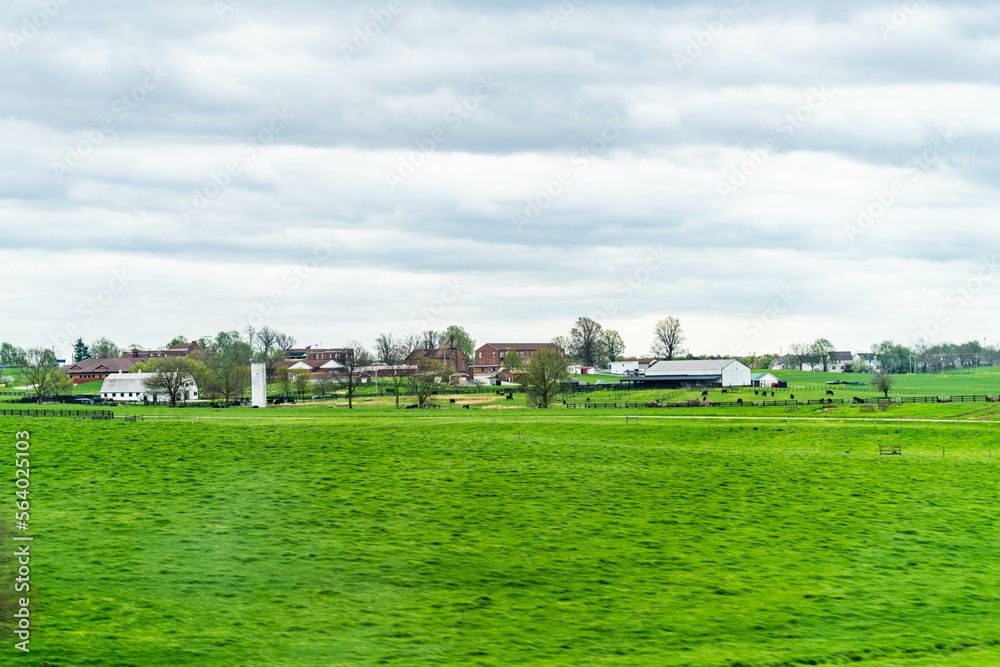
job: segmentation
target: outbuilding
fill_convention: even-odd
[[[751,376],[752,387],[763,387],[767,388],[776,387],[779,385],[779,381],[777,377],[770,373],[753,373]]]
[[[162,394],[152,395],[145,386],[145,380],[154,376],[154,373],[119,373],[108,375],[103,381],[100,393],[102,401],[137,402],[145,402],[152,401],[170,403],[169,396]],[[198,389],[193,379],[189,378],[182,389],[178,400],[198,400]]]
[[[645,386],[666,388],[687,386],[698,387],[718,387],[751,386],[751,370],[737,359],[705,359],[697,360],[659,361],[649,367],[642,378],[630,378],[624,381],[635,383],[637,387]]]

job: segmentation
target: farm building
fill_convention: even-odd
[[[517,351],[522,366],[526,365],[533,354],[540,350],[551,349],[564,353],[563,349],[557,345],[550,343],[525,343],[503,344],[491,343],[482,345],[475,350],[474,368],[475,372],[487,374],[498,372],[503,366],[507,354],[511,351]]]
[[[753,373],[751,376],[751,382],[753,387],[773,387],[778,385],[779,381],[777,377],[770,373]]]
[[[119,372],[107,376],[103,381],[100,393],[102,400],[108,401],[139,402],[152,401],[169,403],[169,396],[161,394],[154,397],[145,387],[144,381],[156,374],[150,373],[125,373]],[[198,400],[198,389],[193,379],[189,379],[181,393],[180,400]]]
[[[102,359],[87,359],[62,368],[72,378],[74,385],[105,379],[110,375],[122,372],[127,372],[133,366],[141,360],[139,359],[113,358],[106,358]]]
[[[644,372],[653,364],[658,360],[651,358],[645,359],[630,359],[622,361],[618,361],[610,362],[609,367],[609,372],[615,374],[625,374],[629,371],[637,371]]]
[[[659,361],[648,368],[644,377],[626,380],[640,386],[672,387],[689,386],[702,386],[706,387],[717,386],[725,387],[736,386],[751,386],[751,372],[749,368],[736,359]]]

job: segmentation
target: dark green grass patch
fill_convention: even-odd
[[[998,443],[991,430],[914,424],[876,430],[848,424],[659,423],[655,424],[451,424],[409,420],[369,430],[350,422],[304,426],[174,422],[102,423],[3,419],[4,432],[32,429],[33,604],[37,626],[27,664],[74,665],[698,665],[705,666],[827,664],[997,665],[1000,541],[996,540],[998,462],[987,457]],[[878,443],[903,443],[902,457],[878,456]]]

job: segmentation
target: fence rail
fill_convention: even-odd
[[[830,398],[824,399],[771,401],[757,401],[715,402],[694,400],[678,403],[659,403],[653,402],[631,403],[607,403],[589,402],[580,404],[568,402],[565,407],[569,409],[586,409],[590,408],[615,409],[660,408],[748,407],[771,407],[813,405],[859,405],[889,403],[894,404],[919,403],[933,403],[1000,402],[1000,395],[968,395],[966,396],[900,396],[887,398],[881,397],[872,397],[845,399]]]
[[[65,417],[81,419],[109,420],[114,418],[114,413],[109,410],[72,410],[50,409],[0,409],[0,416],[52,417]]]

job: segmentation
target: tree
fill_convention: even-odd
[[[465,356],[467,360],[473,360],[475,351],[475,342],[463,327],[456,325],[451,325],[443,332],[444,342],[450,346],[459,349]]]
[[[681,347],[686,339],[678,319],[671,316],[669,316],[657,322],[654,328],[654,340],[652,348],[652,356],[668,360],[674,360],[676,356],[683,354]]]
[[[88,348],[81,337],[76,340],[73,347],[73,360],[75,364],[86,359],[90,358],[90,356]]]
[[[286,351],[295,346],[295,338],[265,325],[258,330],[248,326],[246,330],[247,339],[255,352],[253,360],[265,364],[267,377],[274,377],[275,368],[278,363],[284,360]]]
[[[382,363],[388,366],[392,366],[397,365],[399,342],[395,340],[391,334],[385,334],[383,333],[378,335],[375,341],[375,358]]]
[[[799,370],[803,370],[803,366],[810,357],[812,350],[812,345],[805,343],[796,343],[789,346],[789,356],[795,359]]]
[[[874,373],[871,379],[871,384],[876,390],[884,393],[885,398],[889,398],[889,392],[894,384],[894,377],[883,369],[880,369]]]
[[[516,370],[522,368],[522,362],[519,353],[514,348],[509,348],[505,353],[504,361],[502,366],[503,370]]]
[[[343,384],[347,395],[349,409],[353,409],[353,396],[362,383],[364,376],[364,369],[372,365],[374,360],[370,352],[358,341],[350,341],[347,346],[347,352],[342,371],[344,375]]]
[[[376,340],[376,357],[388,367],[397,409],[399,408],[400,389],[405,376],[399,367],[412,350],[407,342],[396,341],[391,334],[380,334]],[[407,341],[408,337],[403,337],[401,341]]]
[[[90,358],[97,359],[102,359],[117,358],[121,356],[122,351],[116,344],[106,337],[102,337],[90,345]]]
[[[547,408],[566,381],[568,369],[568,363],[566,359],[558,350],[544,349],[534,353],[528,363],[526,375],[527,395],[529,404],[541,408]]]
[[[250,344],[243,340],[235,330],[228,332],[220,332],[214,339],[206,338],[202,358],[207,370],[209,387],[214,394],[223,396],[227,402],[232,398],[244,395],[250,382],[250,364],[253,354]]]
[[[57,385],[62,381],[57,374],[67,375],[59,369],[55,355],[51,349],[42,347],[30,347],[25,352],[25,362],[22,368],[23,375],[36,395],[37,402],[41,404],[45,396],[50,394]]]
[[[170,401],[170,407],[176,407],[177,402],[184,392],[185,388],[193,379],[194,361],[181,357],[160,357],[151,359],[145,364],[147,372],[154,374],[143,382],[147,391],[155,396],[161,394],[167,396]]]
[[[822,363],[824,372],[828,370],[831,355],[836,349],[829,340],[823,338],[819,338],[812,344],[810,353],[815,363]]]
[[[422,408],[428,398],[436,392],[439,378],[441,378],[444,372],[444,367],[441,361],[424,358],[418,361],[416,371],[410,378],[411,389],[418,401],[418,406]]]
[[[428,330],[423,332],[422,331],[420,347],[427,349],[436,349],[442,346],[445,340],[444,332],[439,332]]]
[[[626,347],[622,338],[616,330],[608,330],[604,332],[603,341],[603,355],[610,361],[617,361],[624,354]]]
[[[26,364],[26,351],[22,348],[13,345],[7,342],[0,344],[0,364],[7,367],[16,366],[21,366]]]
[[[404,351],[403,356],[404,359],[413,351],[422,347],[424,339],[420,334],[408,334],[400,338],[399,345]]]
[[[333,395],[335,388],[339,383],[333,375],[329,374],[325,374],[320,376],[315,383],[321,397],[325,398],[328,394]]]
[[[760,356],[756,360],[756,368],[761,369],[770,369],[773,362],[777,355],[769,354],[765,354]]]
[[[283,366],[276,369],[275,374],[275,378],[282,388],[283,395],[286,399],[291,395],[293,382],[293,378],[291,370],[287,366]]]
[[[187,338],[183,335],[179,335],[174,337],[167,345],[166,347],[169,348],[173,347],[176,344],[185,344],[189,342]]]
[[[551,343],[563,349],[564,354],[569,354],[571,345],[570,339],[565,336],[557,336],[551,340]]]
[[[587,366],[593,366],[600,361],[601,351],[601,344],[603,336],[603,328],[601,324],[590,318],[580,317],[570,332],[570,353],[573,358]]]
[[[310,371],[303,369],[295,369],[292,373],[292,383],[296,392],[300,398],[304,398],[311,381],[311,375]]]

